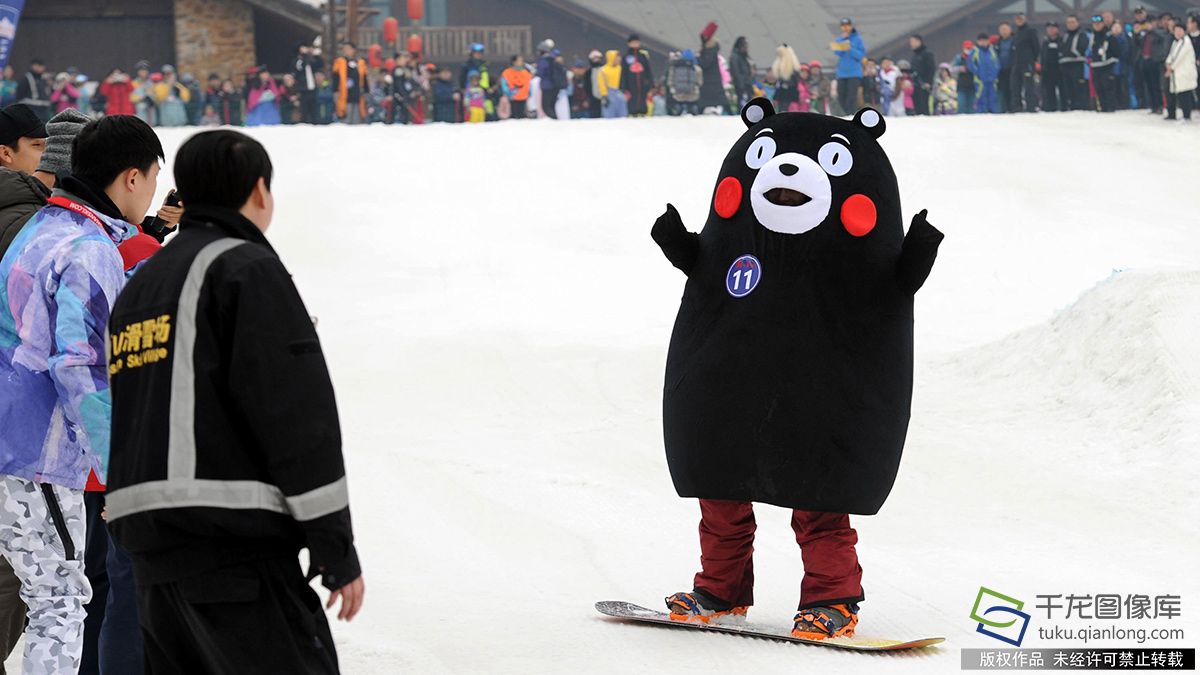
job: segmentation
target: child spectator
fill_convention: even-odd
[[[316,86],[317,108],[317,123],[323,125],[327,125],[332,123],[335,112],[335,97],[333,89],[324,71],[319,71],[313,75]]]
[[[516,119],[527,119],[527,106],[532,78],[532,74],[526,66],[524,59],[521,55],[514,55],[510,61],[510,66],[501,73],[500,83],[503,95],[509,100],[510,110],[510,117]]]
[[[222,124],[229,126],[242,126],[244,118],[243,107],[243,94],[236,89],[234,82],[230,79],[225,79],[221,85],[216,110]]]
[[[764,77],[761,88],[763,97],[769,100],[774,100],[778,89],[778,81],[775,75],[769,69]],[[807,79],[808,73],[808,66],[802,66],[802,75]]]
[[[934,110],[935,115],[951,115],[957,113],[957,82],[951,71],[951,66],[947,63],[940,64],[936,82]]]
[[[278,92],[280,121],[284,124],[289,125],[295,124],[299,121],[300,105],[300,94],[294,74],[289,72],[282,76]]]
[[[839,105],[832,95],[832,84],[825,76],[821,62],[814,60],[809,65],[810,75],[807,83],[812,103],[812,111],[822,114],[831,115],[839,115],[843,114]]]
[[[461,119],[458,110],[461,97],[455,86],[452,71],[448,68],[442,68],[439,72],[436,80],[432,83],[433,117],[435,122],[455,123]]]
[[[671,114],[676,115],[688,114],[697,116],[700,112],[698,104],[703,78],[702,70],[698,65],[695,54],[692,49],[686,49],[668,65],[667,82],[671,99],[674,103],[674,110],[666,111]]]
[[[903,92],[901,88],[903,75],[891,57],[883,59],[879,78],[880,80],[881,95],[884,105],[884,115],[892,117],[900,117],[905,115]]]
[[[384,76],[379,73],[368,75],[368,85],[366,102],[367,108],[367,123],[385,122],[391,107],[391,101],[388,84]]]
[[[208,78],[207,86],[203,94],[203,105],[211,105],[215,109],[219,109],[219,97],[221,89],[221,79],[219,75],[215,73],[211,73]]]
[[[471,70],[467,76],[468,84],[463,96],[465,112],[464,121],[471,123],[483,123],[486,119],[486,95],[481,83],[481,76],[479,71]]]
[[[654,116],[664,116],[668,114],[668,109],[666,96],[662,85],[657,85],[651,89],[649,96],[649,115]]]
[[[203,112],[199,122],[200,126],[209,127],[216,127],[221,125],[221,118],[217,113],[213,104],[205,104]]]
[[[247,105],[246,126],[278,125],[280,121],[278,102],[279,96],[279,89],[268,70],[264,69],[257,71],[247,94]]]
[[[898,62],[901,75],[898,81],[898,86],[904,109],[904,115],[909,116],[915,115],[915,96],[916,86],[913,79],[913,72],[912,67],[909,61],[903,59]]]
[[[808,81],[811,74],[808,64],[800,64],[799,75],[797,85],[799,96],[797,101],[799,112],[812,112],[812,93],[809,87]]]

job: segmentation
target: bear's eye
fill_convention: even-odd
[[[853,164],[853,159],[849,149],[840,143],[831,141],[822,146],[818,153],[818,161],[822,169],[828,174],[835,177],[845,176],[851,169]]]
[[[748,167],[754,170],[760,169],[774,157],[776,150],[776,144],[774,140],[767,136],[763,136],[756,139],[748,149],[745,158],[746,163]]]

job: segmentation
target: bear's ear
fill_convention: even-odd
[[[776,113],[770,100],[762,97],[756,97],[747,102],[741,111],[741,118],[748,128],[752,127]]]
[[[877,110],[869,107],[865,107],[857,112],[853,118],[853,122],[864,129],[876,139],[880,138],[884,133],[886,129],[884,118]]]

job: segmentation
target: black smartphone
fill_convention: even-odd
[[[143,228],[149,230],[151,234],[161,235],[160,238],[165,237],[169,232],[166,227],[167,223],[156,215],[150,222],[149,227]],[[176,191],[173,188],[168,194],[164,202],[165,206],[175,207],[180,204],[181,199]]]

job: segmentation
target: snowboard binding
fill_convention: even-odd
[[[858,620],[858,604],[839,604],[802,609],[795,615],[792,637],[814,640],[843,637],[853,637]]]
[[[744,623],[748,610],[747,606],[718,608],[712,607],[721,604],[697,591],[689,592],[678,592],[664,599],[670,614],[670,619],[679,622],[713,624],[724,625]]]

